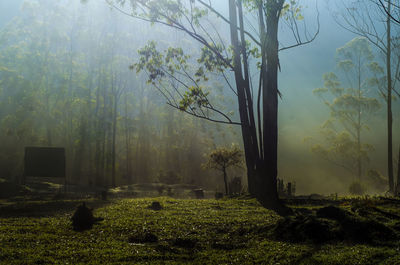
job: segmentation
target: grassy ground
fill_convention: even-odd
[[[189,200],[161,197],[148,199],[117,199],[103,202],[90,199],[86,200],[88,207],[94,207],[94,215],[105,218],[90,230],[79,232],[73,231],[70,219],[75,208],[81,202],[76,200],[42,201],[23,201],[15,203],[0,202],[0,264],[45,264],[49,263],[74,264],[180,264],[190,263],[205,264],[400,264],[399,244],[396,240],[388,241],[382,238],[380,244],[360,244],[343,241],[336,241],[320,244],[308,242],[293,242],[281,240],[271,232],[281,217],[263,208],[253,199],[243,198],[216,200]],[[399,211],[396,205],[389,203],[374,204],[380,209],[395,214]],[[163,207],[159,212],[147,208],[155,200],[159,201]],[[309,210],[321,207],[298,205],[294,207]],[[343,209],[351,207],[350,202],[343,201],[339,203]],[[385,222],[395,225],[389,217]]]

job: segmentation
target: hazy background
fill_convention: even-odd
[[[330,9],[335,8],[326,1],[318,0],[318,9],[320,13],[320,33],[315,41],[308,45],[280,52],[281,72],[279,78],[279,86],[282,93],[279,109],[279,177],[289,181],[296,181],[298,193],[346,193],[352,178],[348,173],[319,158],[310,152],[310,144],[304,142],[305,137],[319,137],[320,126],[329,116],[329,111],[312,93],[313,89],[323,86],[322,75],[335,69],[335,51],[356,36],[335,24]],[[115,44],[126,49],[117,49],[116,52],[134,59],[134,51],[150,40],[154,39],[163,43],[184,44],[184,35],[172,31],[164,27],[151,27],[110,9],[103,1],[97,0],[83,6],[77,1],[57,1],[65,8],[67,20],[73,18],[75,22],[81,25],[91,25],[85,33],[87,38],[101,38],[108,33],[124,36],[130,33],[129,41]],[[191,123],[195,123],[193,131],[197,131],[198,126],[203,126],[204,130],[201,135],[194,137],[191,141],[198,139],[201,147],[196,148],[197,158],[191,161],[197,164],[194,171],[199,171],[199,164],[203,163],[202,155],[217,145],[229,145],[233,142],[241,144],[239,130],[228,126],[211,124],[207,122],[196,122],[185,114],[172,110],[174,119],[189,119]],[[371,155],[371,162],[367,167],[377,170],[386,176],[386,132],[385,105],[381,98],[382,109],[370,122],[371,131],[364,134],[363,141],[373,144],[376,149]],[[14,28],[18,19],[26,13],[21,7],[23,0],[0,0],[0,35]],[[153,94],[142,97],[145,102],[151,101],[162,110],[151,107],[143,109],[155,113],[144,119],[153,124],[149,128],[154,129],[167,118],[172,116],[170,110],[162,105],[165,100],[152,92],[145,92]],[[394,155],[396,158],[399,143],[400,117],[399,101],[395,101],[393,106],[394,122]],[[315,1],[306,1],[305,17],[310,27],[310,32],[315,31],[316,12]],[[224,107],[236,111],[234,98],[230,98],[228,88],[219,93],[224,97]],[[197,174],[196,178],[205,178],[197,182],[201,184],[220,178],[216,174],[205,171]],[[69,23],[54,20],[49,22],[55,29],[59,25],[61,33]],[[141,116],[134,108],[140,108],[140,100],[134,91],[136,102],[132,110],[133,116]],[[290,43],[289,33],[282,28],[281,35],[286,44]],[[191,174],[189,169],[192,165],[188,165],[178,171],[183,175]],[[148,175],[154,175],[165,167],[160,163]],[[75,48],[81,52],[88,48],[80,41]],[[144,77],[135,77],[137,83],[145,86]],[[0,54],[5,45],[13,45],[11,40],[9,43],[0,42]],[[218,8],[222,9],[225,5],[225,1],[217,0]],[[1,142],[0,146],[5,144],[6,138],[0,136]],[[6,102],[0,102],[0,109],[5,108]],[[170,140],[161,137],[158,143]],[[187,122],[177,123],[177,126],[185,126]],[[116,147],[122,150],[123,141]],[[101,34],[90,30],[104,30]],[[153,155],[149,154],[145,158],[154,159]],[[155,91],[150,85],[146,91]],[[120,165],[124,163],[121,153]],[[44,2],[39,0],[26,2]],[[122,179],[123,172],[118,177]],[[221,186],[221,181],[215,184]],[[132,70],[131,75],[136,75]]]

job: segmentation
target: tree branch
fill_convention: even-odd
[[[319,18],[320,14],[318,8],[318,6],[316,6],[317,12],[317,30],[311,39],[307,39],[305,42],[301,41],[300,36],[298,30],[297,23],[294,19],[294,21],[291,27],[293,32],[297,32],[297,34],[293,33],[297,42],[298,43],[289,46],[280,48],[278,51],[281,51],[293,48],[304,45],[308,44],[314,41],[318,35],[320,31],[320,22]],[[295,31],[293,31],[293,25],[295,25]]]

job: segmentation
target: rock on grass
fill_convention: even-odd
[[[93,209],[88,208],[85,204],[86,203],[82,203],[82,204],[78,206],[76,210],[71,219],[72,220],[72,224],[75,231],[81,231],[91,229],[96,222],[101,221],[104,219],[102,218],[95,218],[92,213]]]
[[[148,209],[155,210],[155,211],[159,211],[163,209],[162,205],[159,203],[161,202],[155,201],[149,206],[148,205]]]

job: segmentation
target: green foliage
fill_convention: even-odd
[[[201,66],[199,67],[204,67],[207,71],[212,72],[223,72],[229,67],[228,63],[230,64],[232,63],[232,59],[224,59],[217,55],[215,51],[216,51],[221,54],[224,52],[224,47],[220,44],[216,44],[210,43],[208,47],[204,46],[201,50],[201,54],[197,61]],[[212,48],[213,50],[210,49]]]
[[[87,12],[76,15],[75,2],[67,8],[60,1],[45,0],[41,1],[25,1],[21,11],[10,24],[3,27],[0,32],[0,140],[0,176],[10,179],[23,174],[23,146],[66,146],[68,160],[67,169],[72,177],[69,181],[87,185],[104,185],[103,181],[112,177],[113,159],[117,184],[126,184],[134,182],[149,182],[159,171],[179,168],[184,182],[190,178],[198,180],[203,160],[202,154],[213,144],[208,135],[216,128],[186,116],[172,115],[162,96],[145,84],[146,76],[133,74],[127,66],[134,60],[139,64],[139,58],[135,56],[139,43],[138,39],[128,31],[139,32],[143,38],[155,36],[164,39],[167,34],[161,31],[143,31],[142,24],[129,25],[106,5],[99,4],[94,1],[86,1]],[[167,73],[177,74],[184,71],[195,73],[191,67],[193,61],[179,48],[168,48],[163,52],[157,52],[155,43],[150,43],[140,56],[151,61],[142,70],[151,72],[154,83]],[[199,72],[200,85],[180,92],[196,108],[203,107],[209,92],[204,80]],[[88,19],[98,13],[107,14],[108,19]],[[206,173],[202,184],[207,184],[209,177]],[[154,159],[161,162],[155,165],[149,162]],[[160,72],[160,64],[168,72]],[[112,31],[114,27],[121,30]]]
[[[367,73],[376,73],[380,71],[379,63],[373,61],[373,54],[368,41],[364,38],[356,38],[337,50],[337,73],[327,73],[323,75],[324,85],[322,88],[317,88],[313,92],[328,108],[330,112],[330,117],[322,126],[321,132],[324,138],[324,144],[317,143],[312,146],[311,150],[325,159],[333,163],[346,169],[360,179],[365,169],[361,165],[366,165],[369,160],[369,153],[373,150],[373,146],[367,143],[363,143],[361,137],[363,132],[369,130],[368,123],[369,119],[380,109],[380,103],[376,98],[369,96],[376,94],[370,92],[374,89],[377,90],[377,80],[374,81],[367,77]]]
[[[220,73],[224,71],[227,66],[221,58],[217,56],[207,47],[203,48],[197,66],[193,67],[193,61],[190,55],[185,54],[182,48],[176,48],[170,47],[162,51],[158,50],[155,42],[152,41],[138,51],[139,55],[139,60],[129,67],[139,73],[143,71],[147,73],[148,77],[147,83],[153,85],[167,100],[167,104],[175,108],[198,117],[210,119],[213,114],[221,115],[229,120],[228,115],[216,109],[215,105],[211,103],[212,98],[218,96],[217,91],[214,90],[211,96],[208,84],[209,78],[208,72],[213,71]],[[222,49],[222,47],[215,47],[210,44],[210,47],[217,49]],[[214,76],[211,81],[216,81]]]
[[[203,87],[197,87],[191,86],[193,87],[189,87],[188,91],[185,91],[185,95],[184,93],[182,100],[179,102],[179,106],[180,110],[186,110],[190,107],[194,109],[198,108],[205,107],[209,104],[207,97],[209,93],[210,92],[204,92],[202,88]]]
[[[227,194],[234,191],[229,190],[229,182],[227,173],[227,169],[231,167],[240,167],[243,163],[243,152],[235,145],[233,145],[229,148],[221,147],[217,148],[208,154],[208,161],[202,166],[205,168],[215,169],[223,173],[224,182],[225,186],[225,194]]]
[[[270,9],[272,5],[276,5],[281,2],[283,3],[282,8],[280,14],[280,16],[284,18],[285,20],[289,20],[294,19],[300,21],[304,19],[302,12],[304,8],[297,0],[277,1],[273,1],[251,0],[243,0],[244,6],[248,9],[246,10],[252,11],[256,10],[261,6],[264,12],[267,13],[269,9]]]
[[[312,152],[319,155],[323,158],[336,164],[348,170],[354,174],[357,170],[357,162],[360,158],[363,163],[368,163],[369,161],[368,153],[374,150],[372,145],[364,143],[360,146],[360,150],[358,150],[358,144],[350,134],[345,131],[338,133],[331,129],[327,129],[322,131],[324,136],[325,144],[314,144],[311,148]]]
[[[208,155],[208,160],[204,165],[205,169],[206,168],[221,170],[234,166],[239,167],[242,165],[243,161],[243,153],[239,148],[238,146],[234,145],[233,144],[231,148],[229,148],[221,147],[217,148],[210,153]]]

